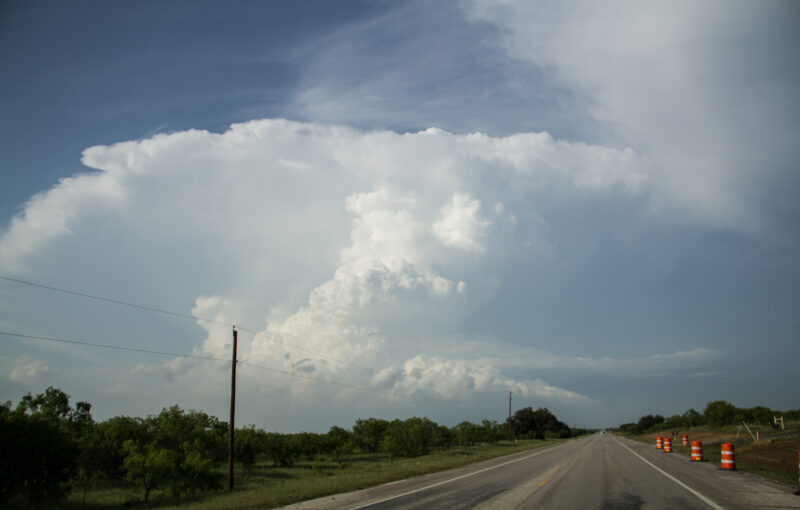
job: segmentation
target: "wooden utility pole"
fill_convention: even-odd
[[[509,391],[509,414],[508,419],[509,437],[510,441],[514,441],[512,426],[512,416],[511,411],[512,407],[511,405],[512,397],[512,393],[513,392]]]
[[[234,422],[235,412],[236,379],[237,347],[238,334],[234,325],[233,330],[233,344],[232,367],[231,398],[229,427],[228,462],[228,488],[232,491],[234,484],[234,436],[235,426]]]

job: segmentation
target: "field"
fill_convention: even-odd
[[[751,432],[759,438],[755,442],[744,426],[729,426],[717,428],[703,426],[682,430],[676,430],[678,436],[671,436],[671,430],[634,436],[632,438],[655,446],[657,435],[673,437],[673,450],[677,453],[690,457],[691,447],[681,445],[681,434],[688,434],[689,441],[698,440],[703,442],[704,461],[719,465],[721,454],[721,443],[730,442],[734,444],[736,465],[737,470],[749,472],[783,483],[798,487],[798,452],[800,452],[800,422],[786,422],[786,430],[774,429],[768,426],[748,424]]]
[[[237,469],[237,483],[234,492],[223,490],[207,493],[191,498],[183,497],[179,501],[171,499],[167,493],[153,493],[146,508],[171,509],[260,509],[273,508],[304,500],[355,490],[393,481],[452,468],[524,450],[557,444],[558,440],[528,440],[515,443],[501,442],[496,445],[480,445],[468,448],[457,448],[414,458],[398,458],[390,461],[386,455],[364,455],[354,456],[341,463],[329,462],[301,462],[290,468],[274,468],[271,463],[259,464],[250,474]],[[130,508],[145,508],[142,496],[134,487],[124,483],[117,483],[113,485],[98,485],[87,490],[85,508],[91,510]],[[64,508],[77,509],[82,507],[83,491],[75,489],[68,499]],[[220,474],[221,479],[226,476],[226,471]]]

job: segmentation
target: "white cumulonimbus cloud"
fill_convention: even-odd
[[[466,317],[493,299],[499,271],[511,254],[529,250],[522,272],[549,259],[536,253],[558,253],[559,233],[550,226],[568,204],[593,197],[611,197],[638,206],[650,195],[647,161],[631,150],[559,141],[542,132],[496,138],[483,134],[458,135],[435,129],[403,134],[279,120],[237,123],[221,134],[194,130],[85,150],[82,162],[97,171],[74,177],[31,199],[0,236],[0,265],[15,274],[34,274],[44,282],[67,266],[77,281],[103,268],[109,296],[132,281],[151,295],[172,297],[168,306],[188,308],[197,317],[224,323],[257,325],[255,335],[241,339],[242,372],[271,381],[273,397],[288,386],[293,395],[315,393],[326,380],[398,394],[461,399],[480,393],[513,391],[546,402],[570,404],[593,401],[578,392],[549,385],[536,372],[540,366],[532,356],[525,376],[508,376],[503,370],[521,359],[491,358],[492,342],[482,343],[481,358],[453,349]],[[192,342],[195,354],[227,357],[230,344],[230,330],[201,320],[207,335]],[[212,392],[214,378],[181,362],[160,371],[169,382],[191,377],[201,382],[194,386]],[[129,381],[155,373],[141,366],[127,375]],[[297,381],[279,374],[287,372],[307,376]],[[592,364],[573,360],[573,366]]]

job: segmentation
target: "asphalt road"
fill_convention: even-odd
[[[724,471],[709,463],[691,463],[688,458],[656,449],[654,445],[648,445],[607,434],[597,434],[554,446],[520,453],[448,471],[402,481],[364,490],[322,498],[286,507],[293,510],[346,509],[498,509],[707,509],[800,508],[800,495],[795,495],[793,488],[745,473]]]

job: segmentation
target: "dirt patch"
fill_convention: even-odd
[[[737,459],[753,464],[766,466],[778,470],[794,472],[798,469],[798,451],[800,451],[800,439],[793,439],[795,440],[775,441],[770,440],[737,447],[736,455]]]

